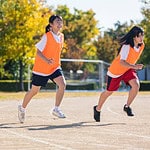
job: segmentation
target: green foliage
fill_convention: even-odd
[[[144,0],[143,0],[144,6],[142,9],[142,13],[144,17],[145,18],[141,21],[141,25],[144,29],[144,35],[145,35],[144,39],[145,43],[145,47],[144,52],[141,59],[141,62],[145,64],[150,64],[150,58],[149,60],[150,56],[150,39],[149,41],[150,37],[150,8],[149,10],[150,6],[150,1]]]
[[[63,32],[65,36],[64,48],[62,52],[62,58],[90,59],[96,59],[103,60],[107,62],[111,62],[116,55],[118,50],[119,46],[117,39],[128,31],[132,27],[130,26],[136,25],[132,20],[129,25],[126,23],[120,24],[120,21],[116,22],[114,29],[109,29],[102,34],[97,26],[98,26],[98,22],[95,18],[95,14],[92,9],[85,11],[79,10],[75,8],[73,13],[71,13],[69,8],[65,5],[59,5],[56,10],[52,10],[52,7],[47,7],[40,2],[40,0],[13,0],[0,0],[0,79],[14,79],[19,78],[21,82],[26,75],[28,64],[33,64],[33,59],[35,55],[36,51],[35,47],[35,43],[40,40],[45,31],[45,27],[48,23],[49,16],[55,12],[63,17],[64,21],[64,25]],[[150,40],[149,42],[150,34],[150,0],[142,0],[143,4],[142,13],[144,18],[139,24],[144,28],[145,32],[145,36],[144,40],[146,45],[140,61],[145,64],[149,64],[150,52]],[[83,65],[83,63],[68,63],[62,66],[64,70],[69,70],[73,68],[73,72],[79,69],[86,70],[90,72],[95,71],[95,66],[91,64]]]
[[[140,83],[140,91],[150,91],[150,81],[143,81],[141,82]]]
[[[8,73],[11,77],[12,76],[18,72],[22,74],[21,72],[25,71],[28,65],[29,64],[33,63],[33,59],[35,55],[36,50],[34,45],[40,37],[44,32],[45,26],[47,25],[48,21],[48,17],[49,17],[51,13],[48,9],[44,8],[35,0],[30,1],[26,0],[18,1],[19,0],[14,1],[10,0],[5,1],[1,0],[1,9],[0,28],[1,32],[0,41],[0,60],[2,68],[4,68],[8,65],[10,61],[14,63],[15,65],[16,63],[16,67],[10,67],[13,69],[14,68],[13,73],[8,68]],[[5,75],[4,69],[1,69],[0,76],[1,74],[1,78],[5,77],[6,75],[9,77],[6,73]],[[21,66],[17,66],[19,64],[21,64]],[[7,67],[6,70],[7,72]]]
[[[97,56],[99,60],[102,60],[110,63],[114,58],[117,54],[117,50],[119,47],[119,46],[118,42],[114,40],[106,33],[103,37],[99,36],[97,41],[96,39],[94,42],[94,44],[97,49]]]
[[[56,13],[61,15],[64,19],[64,27],[63,32],[65,36],[65,43],[62,55],[63,58],[78,59],[90,59],[96,58],[96,50],[92,43],[92,39],[97,37],[96,36],[99,34],[99,28],[98,30],[97,25],[98,21],[94,18],[95,14],[92,9],[84,12],[84,11],[76,9],[74,9],[74,13],[71,13],[69,9],[66,5],[62,6],[58,6]],[[82,67],[83,63],[72,63],[72,62],[65,65],[62,64],[64,69],[76,71]]]
[[[14,80],[1,80],[0,83],[0,91],[9,92],[15,92],[20,91],[19,84],[19,82]],[[28,89],[28,82],[24,81],[24,88],[26,92]]]

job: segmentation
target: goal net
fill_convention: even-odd
[[[67,82],[67,85],[70,86],[70,89],[74,89],[73,88],[77,90],[77,89],[97,90],[101,89],[101,90],[105,88],[106,84],[106,78],[107,68],[108,68],[110,64],[101,60],[94,60],[76,59],[61,59],[62,66],[63,72]],[[85,87],[87,88],[84,88]],[[91,86],[91,89],[90,88]]]
[[[94,60],[76,59],[61,59],[61,64],[62,68],[67,84],[66,90],[103,90],[106,86],[106,78],[107,68],[108,68],[110,64],[101,60]],[[28,69],[28,90],[30,89],[31,79],[31,67],[29,64]],[[49,88],[47,88],[48,91],[48,89],[52,90]]]

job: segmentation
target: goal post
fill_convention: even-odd
[[[96,63],[94,64],[98,65],[98,70],[94,70],[96,71],[92,73],[98,72],[98,73],[97,75],[98,79],[97,81],[99,85],[99,89],[103,90],[105,87],[106,83],[106,79],[105,76],[106,78],[107,68],[108,68],[110,64],[104,61],[100,60],[93,60],[79,59],[61,59],[62,62],[76,62],[91,63]],[[93,79],[94,81],[94,78],[91,78],[91,80]],[[65,72],[65,70],[62,71]],[[90,78],[91,77],[87,78],[90,79]],[[84,80],[85,82],[87,81],[85,80]],[[96,76],[95,77],[96,79]]]
[[[66,79],[68,85],[81,85],[93,83],[96,84],[96,89],[94,90],[103,90],[105,88],[106,84],[106,78],[107,68],[108,68],[110,64],[104,61],[100,60],[96,60],[78,59],[61,59],[61,63],[64,63],[65,66],[65,63],[74,63],[72,62],[81,63],[82,61],[84,67],[86,63],[94,66],[92,71],[89,69],[87,74],[85,74],[84,69],[78,70],[75,72],[71,71],[75,68],[70,69],[69,71],[64,69],[62,65],[62,67],[64,75]],[[31,65],[28,65],[28,90],[30,90],[31,76]]]

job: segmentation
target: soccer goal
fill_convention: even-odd
[[[79,86],[89,85],[89,87],[92,83],[94,86],[94,90],[104,89],[106,85],[106,78],[107,68],[108,68],[110,64],[101,60],[94,60],[76,59],[61,59],[62,66],[65,78],[66,78],[68,86],[70,85],[74,86],[78,86],[79,89]]]
[[[108,68],[110,64],[101,60],[94,60],[76,59],[61,59],[61,63],[63,72],[66,80],[67,82],[67,88],[71,90],[103,90],[106,86],[106,78],[107,68]],[[31,73],[31,67],[29,64],[28,69],[28,90],[30,89]]]

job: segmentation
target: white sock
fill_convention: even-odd
[[[54,110],[58,110],[58,108],[60,107],[56,106],[55,105]]]
[[[22,104],[21,106],[21,111],[25,112],[25,108],[22,107]]]

